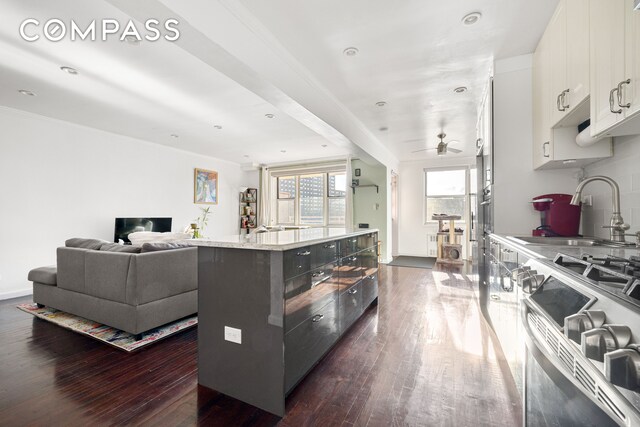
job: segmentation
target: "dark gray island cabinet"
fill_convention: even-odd
[[[200,384],[280,416],[285,414],[285,398],[372,303],[377,303],[378,289],[377,230],[348,230],[336,228],[324,228],[267,233],[229,238],[218,241],[196,241],[199,248],[198,278],[199,282],[198,377]]]

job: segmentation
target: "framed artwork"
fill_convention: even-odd
[[[194,171],[194,203],[199,204],[217,204],[218,202],[217,195],[218,197],[218,172],[196,168]]]

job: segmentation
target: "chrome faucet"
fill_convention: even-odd
[[[578,206],[580,205],[583,188],[589,183],[595,181],[603,181],[609,184],[612,190],[612,208],[613,212],[611,217],[609,226],[602,226],[610,229],[610,240],[616,242],[625,242],[625,232],[631,227],[623,221],[620,211],[620,196],[618,184],[611,178],[604,176],[594,176],[585,179],[579,184],[571,201],[570,204]]]

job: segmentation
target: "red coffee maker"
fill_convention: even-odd
[[[580,223],[581,207],[569,204],[573,196],[565,194],[547,194],[535,197],[532,201],[534,209],[540,212],[541,218],[541,225],[531,232],[533,236],[540,236],[549,237],[558,236],[567,237],[578,236]]]

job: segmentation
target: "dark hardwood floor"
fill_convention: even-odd
[[[451,271],[382,266],[380,273],[379,305],[369,309],[332,350],[293,392],[287,400],[287,415],[281,419],[197,384],[197,345],[195,328],[132,354],[128,354],[15,309],[15,304],[31,301],[27,297],[0,302],[0,426],[72,425],[249,426],[480,426],[511,426],[520,424],[521,408],[514,386],[492,333],[481,315],[474,285],[467,275]]]

